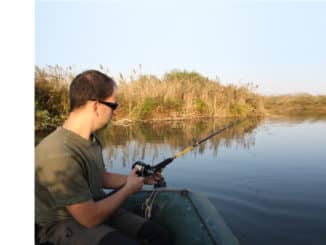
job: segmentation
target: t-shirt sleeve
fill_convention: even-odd
[[[92,197],[87,180],[83,174],[82,165],[76,159],[69,155],[65,156],[54,157],[50,159],[47,159],[46,163],[42,163],[42,168],[38,169],[38,178],[41,184],[48,190],[50,194],[57,206],[65,206],[86,201],[92,199]]]

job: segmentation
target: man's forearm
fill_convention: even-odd
[[[67,206],[66,207],[72,216],[82,225],[88,228],[94,227],[102,223],[113,214],[116,209],[120,207],[120,206],[132,192],[125,187],[118,191],[114,194],[107,197],[99,201],[95,202],[92,200],[86,201],[88,202],[79,203]]]
[[[106,176],[114,178],[118,181],[117,185],[123,185],[123,187],[107,197],[99,201],[89,200],[85,202],[72,204],[72,205],[65,206],[69,212],[78,222],[86,227],[90,228],[95,226],[101,223],[113,214],[116,209],[120,207],[123,202],[132,194],[138,191],[143,187],[144,183],[144,178],[136,176],[136,170],[132,170],[132,172],[127,176],[125,180],[123,175],[117,175],[113,174],[112,176],[108,175]],[[109,186],[111,186],[109,181]]]
[[[115,189],[120,187],[125,184],[127,179],[127,175],[117,174],[116,173],[104,172],[102,178],[102,184],[104,188],[110,188]]]
[[[94,226],[99,224],[103,222],[114,213],[114,211],[120,207],[123,202],[127,199],[130,194],[126,188],[122,188],[122,189],[115,193],[115,194],[105,198],[99,201],[95,202],[96,206],[96,215],[92,221],[94,222],[93,224]]]

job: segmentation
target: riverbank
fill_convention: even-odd
[[[287,116],[296,115],[326,115],[326,96],[324,95],[317,96],[313,96],[309,94],[297,94],[293,95],[288,95],[268,96],[264,97],[264,107],[266,111],[266,115],[289,115]]]
[[[326,115],[326,96],[314,96],[306,94],[271,96],[261,96],[255,92],[257,87],[253,84],[235,85],[222,85],[219,80],[209,79],[196,72],[172,70],[160,78],[153,75],[136,74],[128,79],[122,75],[116,80],[119,86],[118,95],[120,105],[117,110],[113,119],[113,124],[127,125],[139,121],[148,121],[153,122],[213,118],[239,118],[254,117],[261,118],[267,116],[313,114]],[[67,117],[69,109],[68,92],[68,85],[75,75],[71,70],[58,67],[35,68],[35,131],[42,131],[57,128]]]

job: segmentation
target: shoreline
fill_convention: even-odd
[[[220,120],[250,119],[276,119],[296,117],[319,118],[326,118],[326,113],[322,113],[310,112],[305,111],[300,113],[275,113],[267,112],[262,115],[250,116],[246,117],[220,116],[191,116],[169,117],[156,118],[144,119],[136,119],[122,118],[110,121],[110,124],[116,126],[129,126],[138,123],[159,123],[163,122],[194,121],[198,121],[216,119]],[[34,126],[34,133],[44,132],[56,129],[60,124],[57,125],[49,125],[41,129],[37,129]]]

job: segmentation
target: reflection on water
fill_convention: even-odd
[[[148,159],[150,164],[153,164],[160,161],[164,158],[172,156],[186,147],[206,137],[231,122],[230,120],[222,119],[215,120],[212,119],[204,121],[185,121],[153,123],[138,123],[127,126],[116,126],[112,125],[105,129],[97,132],[103,144],[103,152],[104,160],[108,169],[112,169],[113,163],[122,164],[122,167],[131,166],[134,161]],[[221,134],[215,136],[206,142],[195,148],[192,153],[195,157],[199,154],[203,154],[210,150],[214,156],[217,156],[218,150],[221,145],[229,147],[234,143],[243,148],[248,149],[255,144],[254,139],[254,130],[257,126],[259,122],[256,118],[249,120],[245,120],[239,124],[233,127],[228,129]]]
[[[242,245],[279,244],[308,244],[321,245],[326,243],[326,197],[324,189],[326,185],[326,155],[325,151],[326,139],[326,116],[322,117],[279,117],[269,118],[263,121],[247,120],[233,128],[227,130],[185,155],[177,159],[163,171],[168,187],[185,188],[204,193],[218,209]],[[215,120],[133,124],[126,127],[112,125],[108,128],[99,132],[103,147],[103,154],[107,169],[114,172],[129,173],[132,163],[138,160],[153,164],[173,155],[186,147],[228,124],[230,120],[219,120]]]
[[[179,158],[166,168],[163,173],[169,187],[186,188],[196,191],[205,193],[222,214],[226,221],[242,244],[324,244],[326,240],[326,196],[323,189],[326,185],[326,155],[323,149],[326,144],[326,118],[306,117],[274,117],[263,121],[247,120],[241,124],[224,132],[220,135],[213,138],[196,149]],[[180,122],[148,124],[137,124],[127,127],[112,126],[108,129],[101,132],[101,138],[105,142],[103,154],[109,170],[124,173],[128,173],[133,162],[139,159],[151,164],[173,155],[194,142],[203,138],[227,124],[229,120],[208,120],[199,122]]]

